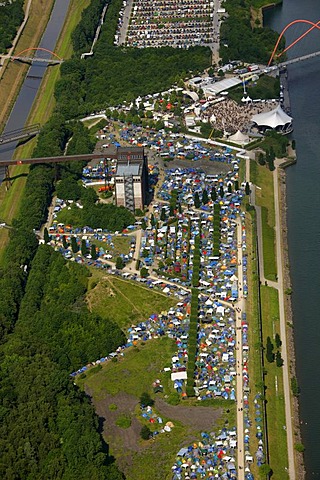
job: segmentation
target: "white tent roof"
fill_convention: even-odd
[[[283,126],[291,122],[292,118],[283,111],[280,105],[273,110],[268,112],[262,112],[264,113],[254,115],[251,120],[259,126],[269,126],[267,127],[275,128],[279,126]]]
[[[241,132],[239,129],[235,134],[230,136],[229,139],[230,140],[235,143],[240,144],[244,144],[249,142],[249,137]]]

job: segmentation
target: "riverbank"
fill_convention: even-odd
[[[287,209],[286,170],[288,166],[283,163],[279,169],[278,173],[279,177],[279,192],[280,214],[282,245],[283,265],[284,266],[283,279],[285,295],[285,304],[284,304],[287,327],[288,353],[290,360],[288,366],[291,382],[291,391],[293,418],[294,436],[295,445],[302,444],[302,439],[300,425],[300,421],[299,402],[298,397],[293,394],[292,383],[292,379],[296,379],[296,360],[294,340],[294,334],[293,313],[291,297],[292,288],[290,272],[289,252],[288,251]],[[295,449],[295,463],[297,478],[300,480],[304,480],[306,475],[303,454]]]

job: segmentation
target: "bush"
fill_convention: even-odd
[[[145,392],[143,392],[140,397],[140,404],[143,406],[152,406],[154,405],[154,401],[151,397],[149,393]]]
[[[295,450],[301,453],[303,453],[305,450],[305,448],[303,444],[299,443],[297,443],[297,445],[296,443],[294,447],[295,449]]]
[[[151,436],[151,431],[149,427],[145,425],[144,425],[141,430],[140,433],[141,438],[144,440],[149,440],[149,439]]]
[[[130,427],[131,425],[131,419],[130,415],[126,414],[122,414],[120,415],[119,415],[115,422],[117,426],[123,429],[126,429]]]
[[[180,403],[180,396],[177,392],[173,392],[168,396],[167,401],[168,404],[176,406],[177,405]]]

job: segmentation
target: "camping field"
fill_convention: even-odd
[[[99,282],[88,293],[86,299],[89,307],[91,311],[98,314],[102,317],[106,317],[110,318],[117,323],[122,328],[128,328],[132,323],[136,324],[147,319],[151,314],[166,311],[178,303],[178,300],[167,296],[159,291],[149,289],[141,285],[110,275],[101,275]]]
[[[171,467],[180,448],[200,439],[201,431],[213,431],[217,426],[221,427],[225,420],[223,408],[214,408],[210,406],[190,406],[182,401],[177,405],[177,398],[170,377],[170,372],[164,372],[163,368],[171,365],[171,358],[176,350],[175,341],[166,337],[162,337],[138,344],[126,350],[124,356],[116,361],[110,361],[101,368],[94,367],[76,380],[77,384],[91,396],[97,413],[104,421],[103,426],[103,435],[110,448],[110,452],[116,459],[117,463],[128,479],[133,480],[162,480],[171,478]],[[161,418],[163,424],[152,424],[141,416],[139,401],[140,397],[145,391],[155,400],[155,404],[152,408],[154,413]],[[159,431],[167,421],[172,422],[173,426],[170,432],[162,433],[147,441],[141,439],[140,432],[143,425],[148,425],[151,431]],[[160,380],[163,387],[163,393],[153,393],[152,383],[156,380]],[[233,420],[234,408],[227,405],[228,409],[233,410],[229,414],[229,421]]]

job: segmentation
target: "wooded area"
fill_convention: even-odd
[[[69,379],[69,373],[91,360],[108,354],[124,341],[124,335],[116,324],[88,312],[84,299],[89,274],[87,269],[76,264],[67,263],[59,253],[53,251],[51,247],[45,245],[39,247],[32,265],[14,332],[0,350],[1,360],[1,379],[0,384],[1,406],[0,445],[1,451],[0,476],[7,479],[44,478],[85,479],[118,479],[123,478],[114,465],[108,466],[108,457],[98,430],[98,420],[91,405],[83,393],[77,390]]]
[[[226,10],[228,14],[221,25],[220,36],[220,56],[222,59],[222,63],[227,63],[231,60],[240,60],[246,62],[261,63],[266,64],[268,61],[275,44],[278,38],[278,33],[267,27],[263,27],[259,19],[255,19],[253,27],[251,23],[251,6],[256,5],[257,2],[253,0],[226,0],[223,6]],[[280,47],[284,45],[284,40],[281,41]]]
[[[7,49],[9,49],[16,34],[18,28],[22,22],[24,17],[24,13],[23,8],[24,0],[16,0],[11,3],[7,2],[0,2],[0,53],[6,53]]]

